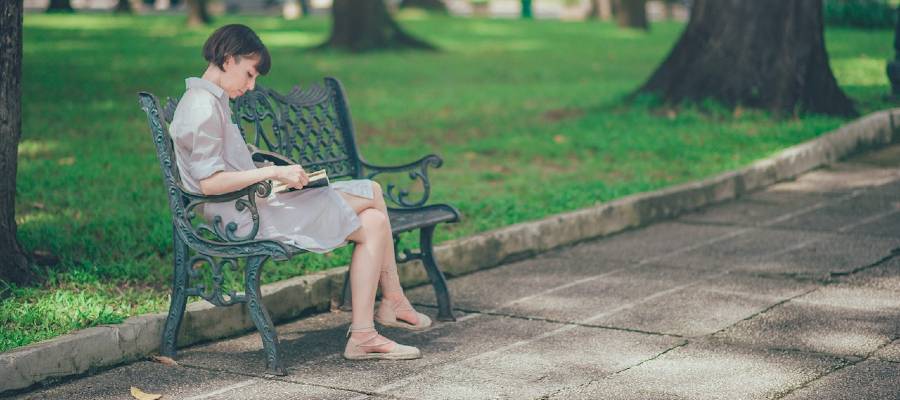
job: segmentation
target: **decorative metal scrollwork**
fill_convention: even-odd
[[[190,282],[198,282],[186,290],[188,295],[199,296],[217,306],[226,306],[246,302],[245,295],[234,290],[225,290],[226,271],[238,272],[239,268],[238,261],[232,258],[223,258],[217,261],[214,257],[202,254],[198,254],[190,259],[188,272],[190,277]],[[208,266],[211,274],[212,288],[203,283],[203,265]]]
[[[286,95],[282,95],[273,90],[258,85],[255,89],[234,100],[232,107],[234,111],[233,120],[238,126],[247,141],[262,149],[279,153],[310,170],[326,169],[330,177],[355,176],[357,170],[355,145],[352,139],[347,139],[346,127],[342,124],[335,105],[331,88],[320,85],[312,85],[304,89],[296,86]],[[245,131],[242,121],[254,124],[253,133]],[[265,128],[271,125],[269,131]]]
[[[430,196],[431,188],[431,184],[428,175],[428,167],[439,168],[442,164],[442,158],[432,154],[414,162],[404,165],[390,167],[376,166],[363,162],[364,168],[368,171],[365,176],[370,179],[386,173],[391,173],[406,172],[411,180],[421,182],[423,190],[422,196],[415,200],[410,200],[411,191],[400,187],[394,182],[387,183],[384,193],[387,198],[401,208],[410,208],[419,207],[425,204]]]
[[[419,251],[414,251],[411,249],[401,245],[399,236],[394,236],[395,259],[398,264],[401,264],[413,260],[419,260],[423,258],[423,254]]]

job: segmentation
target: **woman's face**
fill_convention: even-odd
[[[251,90],[255,87],[255,80],[259,75],[255,67],[259,62],[258,58],[250,56],[244,56],[236,57],[228,56],[223,65],[224,74],[222,75],[219,83],[231,99],[242,96],[246,91]]]

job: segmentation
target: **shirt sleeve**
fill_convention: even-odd
[[[226,170],[223,157],[224,151],[224,127],[221,122],[222,118],[215,106],[208,104],[198,104],[191,107],[188,120],[183,132],[186,145],[189,146],[190,152],[188,159],[188,172],[198,182],[209,177],[217,172]]]

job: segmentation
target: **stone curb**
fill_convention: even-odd
[[[734,198],[836,161],[857,152],[891,143],[900,139],[893,114],[900,109],[891,109],[867,115],[815,139],[789,148],[772,157],[757,162],[748,167],[706,179],[651,192],[628,196],[605,204],[556,215],[537,221],[522,223],[452,241],[436,247],[435,254],[446,276],[458,276],[575,243],[604,236],[676,216],[685,212]],[[131,317],[121,324],[90,328],[0,354],[0,393],[27,388],[38,383],[48,383],[63,377],[83,374],[146,357],[159,351],[161,334],[166,314],[159,313]],[[289,320],[310,313],[328,310],[334,300],[339,298],[347,266],[265,285],[262,289],[265,305],[275,322]],[[178,343],[182,346],[233,336],[255,328],[244,306],[216,307],[202,300],[188,304]],[[401,279],[406,287],[427,283],[428,279],[418,260],[401,267]]]

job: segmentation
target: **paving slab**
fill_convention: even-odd
[[[561,257],[591,260],[599,256],[607,258],[630,262],[638,262],[664,258],[671,255],[728,235],[738,229],[733,227],[713,226],[702,226],[673,222],[664,222],[640,229],[629,231],[609,237],[585,243],[552,253]]]
[[[791,393],[783,399],[787,400],[817,399],[842,400],[900,400],[900,364],[871,360],[867,360],[855,365],[848,366],[812,382],[801,389]]]
[[[667,264],[683,267],[700,268],[714,267],[721,270],[734,271],[750,271],[765,270],[767,266],[766,262],[773,257],[816,241],[821,241],[831,237],[826,233],[782,230],[760,228],[745,228],[737,234],[707,246],[700,247],[669,257],[664,260]]]
[[[864,223],[847,231],[850,234],[862,234],[871,236],[882,237],[900,238],[900,213],[892,213],[892,214],[881,217]],[[900,194],[895,198],[900,199]]]
[[[900,239],[888,238],[880,238],[846,235],[829,235],[819,240],[811,239],[809,243],[792,249],[786,252],[776,253],[765,259],[761,264],[748,266],[738,269],[814,277],[828,277],[832,274],[843,274],[871,265],[892,255],[893,251],[900,246]]]
[[[675,347],[683,345],[684,341],[676,338],[621,331],[567,325],[545,333],[531,340],[519,342],[468,358],[443,365],[420,374],[409,377],[378,392],[406,398],[430,399],[537,398],[570,386],[576,386],[639,364]]]
[[[602,398],[626,400],[631,399],[649,400],[654,399],[765,399],[774,398],[845,364],[842,359],[821,355],[779,350],[758,349],[724,345],[720,343],[709,342],[692,342],[620,373],[605,377],[599,377],[586,385],[563,390],[551,396],[552,399],[597,399]]]
[[[896,216],[900,210],[897,197],[878,192],[873,193],[869,192],[850,197],[843,201],[835,201],[828,205],[796,216],[772,225],[777,228],[781,227],[830,232],[853,229],[859,233],[866,233],[867,229],[863,227],[849,228],[847,227],[870,221],[878,221],[891,216]]]
[[[543,257],[521,261],[457,278],[449,281],[449,288],[455,307],[481,311],[496,308],[515,300],[586,278],[599,275],[629,267],[629,263],[608,258],[601,254],[590,260],[580,260],[556,257]],[[434,292],[430,284],[408,291],[408,296],[413,303],[436,306]]]
[[[164,395],[163,399],[217,398],[215,392],[224,396],[248,386],[255,386],[255,394],[238,397],[242,399],[254,398],[259,399],[281,399],[294,398],[298,395],[309,398],[334,399],[345,399],[353,397],[357,393],[340,391],[319,387],[281,382],[263,381],[229,373],[204,370],[182,366],[167,366],[155,362],[143,361],[112,369],[95,375],[59,385],[35,393],[18,395],[11,398],[18,400],[58,399],[63,400],[94,400],[109,399],[134,400],[129,390],[133,386],[147,393]]]
[[[561,289],[536,293],[531,296],[507,303],[493,310],[503,314],[580,323],[595,323],[604,315],[611,315],[626,309],[642,306],[647,300],[658,296],[662,293],[693,284],[713,272],[679,268],[653,263],[634,265],[605,274],[572,282]]]
[[[714,333],[752,316],[786,299],[811,291],[817,286],[813,283],[755,276],[741,273],[720,273],[698,278],[695,285],[687,286],[651,299],[636,307],[632,307],[596,320],[596,324],[689,337],[706,335]]]
[[[868,287],[892,291],[900,295],[900,257],[895,257],[879,265],[874,266],[847,277],[842,280],[847,285]]]
[[[845,286],[841,287],[826,287],[785,303],[753,318],[739,323],[715,335],[735,345],[787,349],[828,354],[843,357],[866,357],[894,339],[900,331],[900,298],[891,292]]]
[[[892,238],[885,238],[814,232],[758,228],[718,243],[714,246],[706,246],[666,259],[666,263],[679,266],[716,266],[722,269],[733,271],[747,271],[772,274],[797,275],[813,278],[827,278],[833,273],[846,273],[874,263],[892,254],[892,251],[900,245],[900,240]]]
[[[766,190],[748,195],[738,200],[719,205],[709,207],[682,216],[679,221],[695,223],[749,226],[760,226],[784,216],[801,213],[810,208],[839,201],[834,194],[776,191]]]

